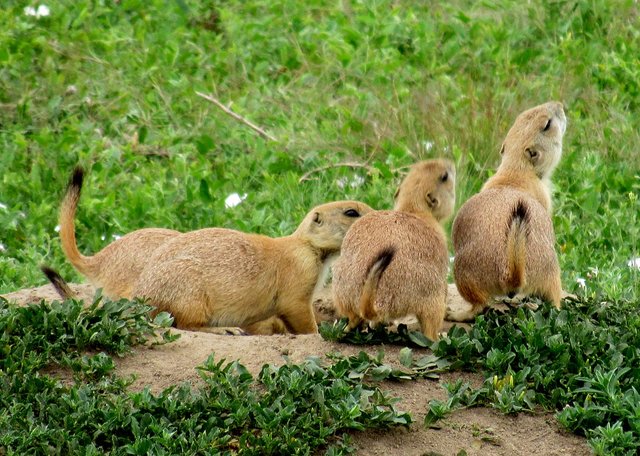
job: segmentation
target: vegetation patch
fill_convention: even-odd
[[[455,326],[440,340],[429,345],[433,351],[433,359],[439,359],[443,369],[480,371],[486,376],[481,388],[474,388],[468,383],[460,381],[443,384],[449,396],[447,401],[431,400],[424,424],[430,426],[460,407],[489,406],[508,414],[534,410],[536,405],[555,411],[558,421],[567,429],[587,437],[597,455],[633,455],[640,450],[640,316],[637,303],[599,299],[571,298],[565,300],[561,310],[541,302],[536,311],[522,307],[510,313],[489,312],[478,317],[469,331]],[[355,343],[415,343],[422,335],[402,328],[394,334],[382,327],[369,331],[344,332],[346,319],[332,325],[325,324],[320,328],[324,338]]]
[[[306,454],[322,448],[334,455],[352,451],[346,431],[411,424],[411,417],[395,408],[396,401],[370,382],[408,377],[382,364],[382,355],[376,360],[363,353],[355,357],[335,357],[330,364],[315,358],[298,365],[288,364],[281,367],[265,365],[255,379],[240,363],[215,360],[213,355],[198,369],[205,385],[197,388],[185,384],[173,386],[155,395],[150,389],[132,393],[127,389],[133,379],[122,379],[115,374],[112,355],[123,355],[135,345],[149,341],[157,328],[163,329],[172,321],[161,313],[152,324],[146,315],[151,308],[138,302],[101,300],[99,296],[91,306],[84,308],[81,302],[71,300],[49,304],[43,302],[27,307],[15,307],[0,299],[0,437],[0,452],[14,455],[32,452],[52,454],[175,454],[207,452],[254,454]],[[45,368],[55,365],[72,368],[74,380],[68,385],[46,373]],[[165,342],[176,338],[164,330]]]

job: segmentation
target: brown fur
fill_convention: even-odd
[[[340,257],[334,266],[333,275],[333,289],[334,303],[340,314],[349,317],[349,327],[353,328],[367,319],[377,322],[413,314],[417,316],[424,334],[433,340],[437,339],[444,317],[446,308],[448,257],[445,233],[440,223],[452,215],[455,199],[455,171],[453,163],[447,160],[431,160],[415,164],[398,189],[394,211],[377,211],[364,216],[352,226],[344,240]]]
[[[236,327],[215,328],[219,331],[212,330],[209,332],[214,332],[223,335],[245,335],[249,334],[256,335],[263,335],[284,334],[290,332],[283,321],[277,317],[272,317],[246,326],[242,328]],[[43,265],[41,269],[52,285],[60,297],[64,300],[76,297],[77,293],[73,291],[69,285],[58,272],[51,268]]]
[[[369,320],[375,320],[377,316],[377,312],[375,309],[375,305],[380,278],[391,262],[396,252],[392,247],[381,251],[367,274],[360,299],[360,303],[359,307],[362,318]]]
[[[78,271],[87,277],[96,288],[102,288],[104,295],[113,299],[125,298],[132,299],[132,289],[134,284],[153,251],[159,246],[168,240],[180,234],[178,231],[159,228],[148,228],[134,231],[113,242],[99,252],[92,256],[83,256],[78,249],[76,241],[74,220],[82,187],[84,175],[82,168],[78,167],[74,171],[68,185],[61,209],[59,223],[62,248],[67,258]]]
[[[144,297],[159,310],[172,313],[178,328],[208,331],[212,327],[238,326],[255,330],[255,324],[261,322],[260,329],[272,324],[277,333],[285,328],[294,333],[313,333],[318,331],[310,298],[325,256],[339,250],[345,234],[354,221],[372,210],[365,204],[353,201],[341,201],[318,206],[311,211],[292,235],[276,238],[219,228],[210,228],[184,233],[168,241],[158,248],[141,274],[133,292],[134,296]]]
[[[448,315],[448,319],[459,321],[473,319],[488,303],[492,297],[522,292],[543,297],[559,308],[562,293],[559,267],[555,249],[555,238],[551,217],[551,174],[559,162],[562,152],[562,140],[566,126],[566,120],[561,103],[549,102],[520,113],[507,135],[501,149],[502,161],[495,175],[487,181],[480,192],[468,200],[459,210],[453,225],[453,240],[455,253],[454,274],[457,287],[463,298],[472,304],[472,310]]]

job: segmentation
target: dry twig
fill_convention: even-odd
[[[310,170],[300,177],[299,182],[300,183],[304,181],[309,180],[309,176],[315,173],[326,170],[339,167],[362,168],[366,169],[368,172],[372,172],[375,168],[367,164],[360,163],[354,162],[343,162],[339,163],[327,165]]]
[[[252,129],[264,138],[277,142],[277,139],[268,133],[263,129],[245,118],[236,113],[212,96],[196,91],[197,95],[213,103],[227,114],[236,120],[246,125]]]

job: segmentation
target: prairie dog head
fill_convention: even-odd
[[[409,212],[430,212],[436,220],[442,222],[452,215],[455,203],[455,180],[456,174],[454,162],[446,159],[436,159],[419,162],[413,165],[396,192],[394,210]]]
[[[549,178],[561,158],[562,152],[562,141],[566,128],[567,122],[562,103],[551,101],[525,111],[520,114],[507,134],[501,148],[502,161],[499,169],[527,170],[533,170],[540,179]]]
[[[345,234],[354,222],[364,215],[372,211],[372,208],[363,203],[355,201],[338,201],[320,205],[313,208],[306,216],[294,234],[296,236],[306,241],[315,248],[330,252],[336,251],[340,250]]]

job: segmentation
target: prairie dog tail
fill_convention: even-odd
[[[391,262],[395,254],[395,248],[386,248],[379,253],[376,259],[372,264],[368,271],[360,300],[360,312],[363,318],[370,320],[374,320],[377,315],[375,308],[375,303],[379,281],[382,275]]]
[[[527,208],[523,202],[519,201],[513,210],[507,234],[507,271],[505,283],[509,292],[521,289],[526,283],[525,269],[526,261],[526,256],[527,226],[529,215]]]
[[[63,250],[68,259],[77,270],[86,275],[88,267],[88,261],[89,257],[86,257],[80,253],[77,247],[75,233],[75,215],[82,188],[84,174],[84,170],[78,165],[74,170],[68,184],[65,196],[62,203],[59,221],[61,242]]]
[[[76,296],[76,293],[69,287],[67,283],[58,272],[48,266],[42,265],[41,268],[42,271],[46,276],[52,284],[55,289],[62,299],[65,300]]]

